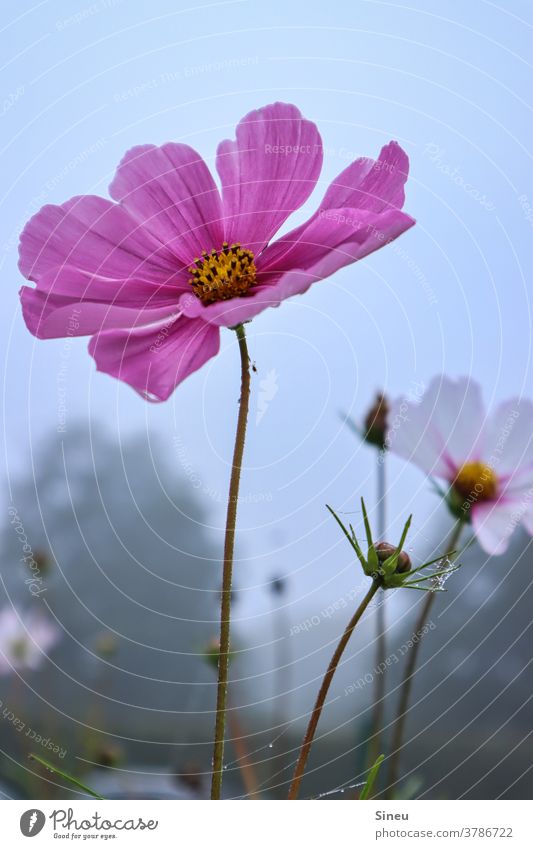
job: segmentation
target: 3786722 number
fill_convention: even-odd
[[[513,838],[513,831],[511,827],[464,827],[462,830],[461,837],[470,838]]]

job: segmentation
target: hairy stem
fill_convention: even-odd
[[[238,499],[250,396],[250,364],[244,328],[240,325],[235,328],[238,340],[241,362],[241,391],[229,491],[225,534],[220,627],[220,647],[218,667],[218,679],[211,798],[217,800],[221,799],[227,697],[230,642],[230,619],[232,576]]]
[[[345,629],[340,641],[332,657],[321,685],[300,750],[292,782],[289,790],[288,799],[293,800],[297,797],[316,730],[325,702],[327,694],[337,667],[344,651],[355,628],[371,600],[381,585],[379,581],[374,581]]]
[[[404,678],[401,687],[397,715],[393,726],[390,763],[386,798],[393,798],[393,790],[398,778],[400,758],[404,738],[405,728],[415,671],[422,639],[421,634],[428,620],[437,592],[427,591],[414,630],[414,634],[419,636],[410,651],[407,658]],[[443,558],[454,552],[457,546],[465,523],[463,519],[459,519],[453,529],[443,554]]]

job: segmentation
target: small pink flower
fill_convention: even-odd
[[[42,613],[32,610],[23,613],[11,607],[5,607],[0,613],[0,676],[8,674],[14,670],[37,669],[50,649],[54,647],[60,638],[61,632],[55,623]]]
[[[456,516],[471,519],[479,543],[488,554],[501,554],[506,550],[510,535],[521,522],[533,536],[533,402],[517,398],[501,403],[490,415],[486,413],[479,384],[465,377],[454,381],[446,377],[434,378],[418,404],[410,398],[399,399],[391,405],[387,443],[389,449],[419,466],[426,474],[445,480],[449,487],[448,502]]]
[[[310,285],[387,244],[413,225],[415,220],[401,212],[408,169],[407,156],[395,141],[383,148],[377,161],[362,157],[347,167],[328,188],[316,212],[305,222],[272,244],[272,238],[288,217],[308,199],[318,179],[322,163],[322,143],[317,128],[291,104],[276,103],[249,113],[237,126],[236,139],[220,142],[216,157],[221,193],[201,156],[186,144],[145,145],[133,148],[123,157],[109,191],[114,202],[95,196],[78,196],[59,206],[47,205],[29,221],[21,236],[19,266],[23,275],[37,285],[20,290],[24,317],[29,330],[41,339],[91,334],[89,349],[99,369],[126,382],[150,400],[165,400],[183,379],[219,352],[220,327],[234,327],[291,296],[304,293]]]

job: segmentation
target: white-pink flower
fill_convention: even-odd
[[[61,632],[57,625],[41,612],[34,610],[22,612],[10,607],[5,607],[0,613],[0,675],[6,675],[15,670],[21,670],[25,669],[36,670],[43,661],[50,649],[60,640]]]
[[[488,554],[501,554],[507,549],[509,537],[520,523],[533,536],[533,402],[516,397],[500,404],[490,414],[486,413],[480,386],[469,378],[455,380],[442,376],[433,379],[420,400],[409,397],[397,399],[391,406],[387,444],[391,451],[414,463],[430,476],[444,480],[449,486],[448,502],[455,514],[471,520],[477,539]]]

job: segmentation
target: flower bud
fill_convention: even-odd
[[[396,546],[393,545],[386,542],[381,542],[375,545],[375,548],[380,564],[386,560],[396,552]],[[401,551],[398,555],[396,570],[397,573],[403,573],[411,571],[411,560],[407,552]]]
[[[364,440],[382,450],[386,449],[386,436],[388,428],[388,416],[390,408],[386,396],[382,393],[378,393],[374,403],[367,413],[364,422]]]

